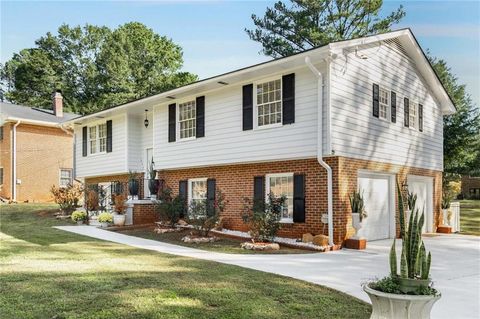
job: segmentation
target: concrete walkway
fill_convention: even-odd
[[[63,226],[56,228],[86,236],[158,252],[213,261],[282,275],[330,287],[369,302],[368,296],[362,291],[361,284],[366,281],[385,276],[389,273],[388,255],[392,240],[377,241],[368,243],[368,248],[363,251],[359,251],[343,249],[335,252],[293,255],[250,255],[217,253],[125,235],[88,226]],[[431,275],[435,282],[435,288],[441,291],[442,297],[433,308],[432,318],[480,318],[480,237],[461,235],[436,235],[432,237],[425,237],[424,240],[427,250],[432,252],[432,264]],[[400,252],[400,240],[397,244]]]

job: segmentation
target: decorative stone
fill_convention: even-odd
[[[302,242],[306,243],[310,243],[314,241],[313,240],[314,236],[310,233],[306,233],[302,235]]]
[[[164,228],[158,227],[154,229],[154,231],[155,233],[160,234],[176,232],[180,231],[180,229],[170,228]]]
[[[208,243],[217,241],[219,239],[216,237],[198,237],[186,236],[182,238],[182,241],[186,243],[192,243],[197,244],[204,243]]]
[[[313,243],[314,244],[320,246],[328,246],[328,236],[322,235],[317,235],[315,236],[314,236],[312,241]]]
[[[280,248],[279,244],[275,243],[260,243],[246,242],[241,244],[241,248],[251,250],[260,251],[275,250],[279,250]]]
[[[181,219],[177,222],[177,225],[182,226],[187,226],[188,224],[185,220]]]
[[[350,238],[345,241],[345,248],[351,249],[355,249],[360,250],[366,249],[366,239],[360,238],[362,239],[358,239]]]

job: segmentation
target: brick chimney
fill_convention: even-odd
[[[63,97],[60,90],[56,90],[52,95],[52,102],[53,114],[58,117],[63,117]]]

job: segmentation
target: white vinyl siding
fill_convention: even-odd
[[[281,79],[276,79],[271,81],[256,84],[256,102],[257,124],[258,127],[265,127],[271,125],[282,124],[282,97],[281,92],[282,88],[281,83]]]
[[[362,52],[368,59],[357,59],[354,52],[348,53],[347,57],[340,55],[331,63],[331,116],[332,148],[336,155],[375,161],[438,170],[443,170],[443,121],[442,114],[424,81],[417,71],[415,65],[406,57],[386,45],[365,48]],[[372,83],[377,83],[390,91],[396,92],[397,101],[396,124],[389,121],[380,121],[372,116]],[[411,102],[418,101],[423,105],[423,133],[404,126],[404,97],[409,98]]]
[[[251,83],[263,83],[262,79],[256,79],[236,85],[230,85],[215,91],[204,93],[206,98],[205,111],[205,137],[188,141],[184,143],[168,143],[168,106],[171,102],[160,105],[155,108],[154,153],[154,160],[158,169],[168,169],[212,165],[309,158],[316,157],[317,150],[317,82],[314,76],[306,67],[284,72],[295,73],[295,124],[281,126],[271,129],[242,131],[242,86]],[[324,108],[324,132],[326,132],[326,108]],[[325,65],[316,65],[325,73]],[[327,99],[327,94],[324,94],[324,103]],[[256,102],[256,94],[253,101]]]
[[[293,223],[293,173],[280,173],[278,174],[272,174],[266,175],[266,188],[265,186],[266,194],[266,199],[268,199],[268,195],[271,194],[277,198],[283,196],[287,197],[281,215],[280,222]]]

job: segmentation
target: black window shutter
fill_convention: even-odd
[[[196,98],[196,136],[197,138],[206,136],[205,135],[205,96],[201,96]]]
[[[419,104],[418,112],[419,116],[419,131],[422,132],[423,132],[423,105],[421,104]]]
[[[176,138],[176,104],[174,103],[169,105],[168,122],[168,141],[171,142],[175,142]]]
[[[294,193],[293,204],[293,221],[297,223],[301,223],[305,222],[305,175],[301,174],[294,174],[293,189]]]
[[[409,127],[409,100],[408,98],[404,98],[404,125],[405,127]]]
[[[282,77],[282,110],[283,124],[291,124],[295,122],[295,75],[294,73],[285,75]]]
[[[112,120],[108,120],[106,123],[107,134],[106,147],[106,151],[107,153],[112,152]]]
[[[265,177],[263,176],[258,176],[254,177],[254,202],[259,203],[263,203],[265,200]]]
[[[251,84],[243,86],[242,103],[242,124],[243,130],[249,130],[253,129],[253,84]]]
[[[373,116],[378,118],[379,116],[379,85],[377,84],[373,84]]]
[[[396,109],[397,111],[396,102],[396,93],[392,91],[391,94],[391,121],[392,123],[396,123]]]
[[[216,180],[214,179],[207,179],[207,215],[210,216],[214,215],[214,210],[216,191]]]
[[[179,181],[179,196],[182,200],[184,206],[183,208],[183,212],[182,212],[180,217],[182,218],[185,217],[185,214],[187,210],[187,193],[188,181],[186,180],[183,180]]]
[[[87,147],[88,143],[87,138],[87,126],[84,126],[82,129],[82,155],[83,157],[87,156]]]

